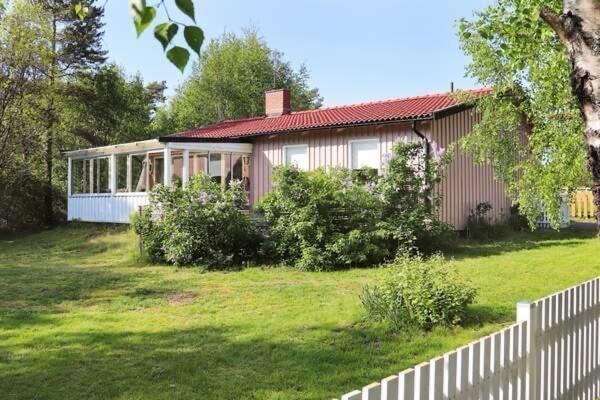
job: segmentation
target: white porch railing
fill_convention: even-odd
[[[517,305],[517,323],[489,336],[430,361],[342,396],[342,400],[407,400],[486,399],[534,400],[577,399],[594,400],[600,396],[600,277],[534,302],[522,302]]]
[[[129,218],[131,214],[138,211],[139,207],[147,205],[149,200],[147,193],[120,193],[116,194],[91,194],[73,195],[68,198],[68,221],[79,220],[90,222],[123,223],[129,223]]]
[[[570,212],[570,208],[569,199],[567,195],[561,195],[563,202],[561,206],[560,213],[561,220],[560,224],[560,228],[565,228],[569,226],[571,217]],[[542,212],[540,216],[536,222],[536,225],[540,228],[544,229],[551,228],[551,225],[546,213]]]

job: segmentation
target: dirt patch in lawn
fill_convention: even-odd
[[[169,304],[174,305],[188,304],[192,302],[197,298],[197,294],[190,292],[180,292],[178,293],[174,293],[167,296],[167,300]]]

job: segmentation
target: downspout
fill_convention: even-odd
[[[425,171],[427,171],[429,167],[429,163],[431,148],[429,141],[425,135],[417,129],[417,122],[412,120],[411,128],[414,133],[423,141],[425,153],[425,158],[424,163]],[[425,175],[425,183],[428,188],[425,198],[426,205],[431,209],[432,204],[431,193],[432,188],[429,186],[429,182],[427,182],[427,175]]]

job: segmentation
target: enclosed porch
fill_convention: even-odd
[[[92,222],[128,223],[131,214],[148,203],[148,193],[155,185],[178,183],[186,185],[191,177],[200,173],[206,173],[216,182],[225,186],[233,180],[241,180],[249,192],[251,183],[250,174],[250,161],[252,145],[248,143],[179,142],[163,142],[155,139],[144,141],[80,150],[64,153],[68,159],[68,221],[78,220]]]

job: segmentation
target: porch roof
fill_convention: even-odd
[[[174,142],[164,143],[157,139],[127,143],[84,149],[64,152],[65,157],[74,159],[98,157],[107,156],[115,154],[123,154],[142,153],[154,151],[160,151],[169,148],[173,150],[186,150],[195,151],[245,153],[252,153],[252,143],[220,142],[216,141],[212,142]]]

